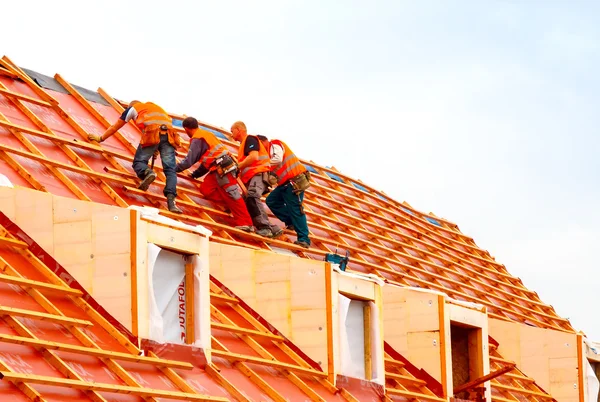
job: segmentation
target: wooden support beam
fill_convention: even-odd
[[[423,400],[423,401],[442,402],[446,402],[446,399],[440,398],[434,395],[429,395],[422,393],[418,393],[405,390],[389,388],[386,388],[386,393],[420,401]]]
[[[52,105],[46,101],[30,97],[29,96],[14,92],[10,90],[4,88],[0,88],[0,94],[1,94],[7,97],[14,98],[31,103],[38,105],[47,107],[51,107]]]
[[[126,185],[134,184],[129,180],[123,179],[119,177],[105,174],[81,168],[77,166],[68,165],[61,162],[55,161],[46,157],[37,155],[1,144],[0,145],[0,150],[23,157],[34,160],[38,162],[56,167],[62,169],[70,171],[91,177],[117,182]]]
[[[205,368],[206,373],[216,381],[220,385],[226,390],[240,402],[253,402],[241,392],[230,382],[220,373],[220,369],[213,363],[208,363]]]
[[[282,362],[255,357],[221,350],[212,349],[212,356],[224,358],[232,362],[241,362],[250,363],[272,367],[278,369],[282,369],[301,374],[305,374],[317,377],[318,378],[327,378],[327,373],[310,368],[306,368]]]
[[[371,324],[371,306],[369,302],[365,302],[363,309],[363,322],[364,344],[364,356],[365,380],[372,380],[372,347]]]
[[[95,118],[98,120],[105,129],[111,126],[111,123],[96,109],[69,83],[61,76],[57,74],[54,77],[81,105]],[[135,153],[137,147],[133,145],[120,133],[116,132],[114,135],[131,153]]]
[[[0,65],[15,75],[19,79],[23,81],[40,97],[48,102],[53,105],[57,105],[58,101],[37,84],[19,67],[6,56],[3,56],[0,61]]]
[[[544,399],[553,400],[553,397],[545,393],[524,388],[519,388],[502,384],[496,381],[491,385],[497,389],[501,389],[506,391],[529,395]]]
[[[427,385],[426,381],[413,377],[401,374],[389,372],[385,372],[385,377],[391,379],[401,382],[409,382],[418,386],[425,386]]]
[[[21,249],[25,249],[29,248],[27,244],[19,240],[7,237],[0,237],[0,246],[4,246],[16,248]]]
[[[384,363],[386,364],[390,364],[392,366],[400,367],[404,367],[404,363],[400,361],[392,359],[392,358],[385,357],[384,359]]]
[[[511,364],[513,365],[508,365],[500,369],[483,376],[479,378],[466,383],[454,389],[454,393],[455,395],[463,391],[471,389],[481,385],[486,382],[496,378],[511,371],[515,369],[516,364]]]
[[[194,270],[193,264],[189,263],[185,263],[185,293],[186,315],[186,327],[185,344],[192,344],[195,342],[194,323],[195,316],[194,314],[195,298],[196,296],[194,290]]]
[[[189,401],[224,402],[228,402],[228,398],[214,397],[206,395],[170,391],[141,387],[124,386],[94,382],[89,382],[52,377],[0,371],[0,378],[16,383],[23,382],[29,384],[37,384],[72,388],[82,390],[92,390],[100,392],[135,395],[141,397],[156,397]]]
[[[0,334],[0,342],[25,345],[35,347],[42,347],[48,350],[54,350],[74,353],[103,358],[109,358],[122,361],[150,364],[154,366],[175,368],[189,370],[193,369],[193,365],[189,363],[162,359],[111,351],[107,351],[100,349],[74,345],[70,344],[55,342],[12,335]]]
[[[240,302],[235,298],[234,298],[222,293],[217,293],[211,292],[210,294],[211,302],[221,302],[231,304],[236,304]]]
[[[75,380],[83,381],[79,374],[75,371],[54,351],[46,349],[42,347],[33,347],[43,356],[45,360],[67,378]],[[20,335],[28,339],[38,340],[34,333],[29,330],[22,322],[12,317],[4,317],[4,321]],[[85,391],[86,395],[94,402],[107,402],[107,400],[96,391]]]
[[[68,317],[29,310],[22,309],[3,306],[0,306],[0,316],[5,316],[5,315],[35,319],[43,321],[47,321],[52,322],[59,324],[77,326],[91,326],[94,324],[87,320],[76,319]]]
[[[255,330],[243,328],[238,326],[225,324],[216,322],[211,322],[211,328],[226,331],[242,335],[256,336],[278,341],[284,341],[283,337],[271,333],[267,333]]]
[[[13,384],[25,395],[32,401],[45,402],[47,401],[37,390],[30,385],[22,382],[18,382]],[[5,372],[12,372],[11,368],[0,358],[0,371]]]
[[[0,274],[0,282],[9,283],[13,284],[18,285],[24,288],[33,288],[38,290],[44,293],[57,294],[70,295],[81,296],[82,294],[81,290],[66,287],[23,278],[19,278],[11,275]]]

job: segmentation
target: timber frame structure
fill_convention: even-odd
[[[587,400],[582,336],[547,304],[450,221],[416,209],[335,170],[303,159],[313,178],[304,202],[313,244],[309,250],[293,244],[295,234],[288,230],[280,239],[268,239],[233,228],[229,212],[200,196],[199,182],[182,173],[178,175],[178,203],[183,215],[168,212],[162,190],[165,178],[159,162],[155,167],[158,177],[146,193],[137,189],[138,180],[130,166],[141,134],[132,123],[101,144],[88,142],[88,134],[100,134],[120,116],[126,105],[101,88],[94,92],[75,86],[58,74],[50,78],[21,68],[6,56],[0,59],[0,173],[17,189],[0,193],[0,285],[18,295],[0,301],[3,329],[0,335],[0,376],[0,393],[9,392],[18,400],[53,400],[49,389],[59,388],[77,400],[302,400],[400,400],[441,401],[455,399],[506,401]],[[67,231],[58,236],[56,212],[51,212],[53,239],[45,238],[35,219],[23,215],[16,200],[22,192],[45,194],[55,208],[79,210],[85,205],[113,206],[115,211],[135,207],[155,208],[160,216],[194,227],[199,225],[211,231],[210,298],[210,343],[208,355],[190,345],[163,345],[138,337],[135,311],[127,316],[103,306],[105,299],[79,269],[102,250],[92,249],[67,257],[57,237],[78,243],[78,234]],[[286,312],[290,322],[279,321],[280,313],[260,301],[261,288],[248,286],[268,264],[284,267],[282,257],[289,258],[290,274],[280,282],[299,287],[304,279],[294,279],[293,265],[302,260],[313,279],[323,274],[319,296],[324,301],[318,335],[325,343],[317,347],[301,337],[292,306]],[[335,353],[340,324],[335,315],[338,294],[367,303],[364,309],[366,377],[357,382],[346,376]],[[480,369],[471,369],[469,380],[453,385],[453,356],[451,351],[457,326],[481,331],[476,351]],[[325,254],[349,250],[351,257],[346,276],[323,262]],[[240,284],[230,279],[234,261],[246,263],[262,258],[267,264],[240,273]],[[216,134],[235,155],[238,145],[227,131],[201,121],[201,127]],[[43,337],[39,334],[50,331],[31,322],[51,323],[74,340],[60,343],[55,336]],[[375,381],[370,357],[377,349],[375,336],[381,336],[381,381]],[[32,361],[21,362],[30,372],[19,371],[14,352],[4,352],[4,346],[23,348]],[[122,254],[133,284],[136,253],[129,246]],[[547,349],[540,350],[535,365],[525,349],[543,337]],[[127,278],[120,294],[136,312],[138,305]],[[135,234],[136,211],[125,211],[129,223],[124,239]],[[174,126],[181,134],[184,115],[171,114]],[[427,370],[426,357],[435,348],[435,368]],[[71,354],[86,356],[80,370],[70,358]],[[560,353],[548,352],[551,345],[568,345]],[[384,287],[413,290],[386,293],[380,289]],[[185,139],[177,157],[185,156],[188,144]],[[424,328],[420,316],[431,320],[431,327]],[[165,223],[165,230],[186,230]],[[368,332],[367,321],[381,328]],[[393,321],[398,310],[407,317]],[[101,376],[91,367],[101,363]],[[351,282],[357,291],[343,290]],[[293,299],[292,290],[281,299]],[[464,314],[465,325],[456,314]],[[195,313],[188,311],[190,323]]]

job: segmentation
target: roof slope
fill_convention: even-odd
[[[0,381],[0,392],[3,396],[10,395],[13,400],[65,401],[135,401],[144,400],[226,401],[230,396],[210,378],[202,383],[203,387],[194,388],[185,382],[177,372],[193,369],[189,363],[146,356],[101,313],[95,308],[96,304],[64,270],[30,238],[22,236],[27,242],[15,237],[21,231],[0,212],[0,376],[6,381]]]
[[[259,248],[286,248],[304,257],[322,259],[325,254],[340,248],[349,250],[352,256],[348,269],[377,274],[391,283],[428,288],[444,292],[456,299],[480,303],[488,307],[490,317],[521,322],[540,327],[570,331],[574,330],[567,319],[559,317],[552,307],[543,303],[536,293],[526,288],[519,279],[514,277],[486,251],[477,247],[472,238],[460,232],[455,224],[428,214],[424,214],[332,169],[304,162],[313,173],[313,184],[305,197],[305,211],[308,217],[313,246],[309,251],[293,245],[294,234],[288,230],[282,239],[269,240],[231,228],[230,215],[217,206],[199,196],[198,183],[184,174],[179,175],[179,206],[185,211],[182,217],[166,211],[162,187],[165,178],[158,166],[159,178],[147,192],[136,190],[137,180],[130,166],[140,133],[131,123],[100,146],[87,142],[87,133],[100,133],[118,118],[123,106],[102,90],[98,91],[105,102],[88,101],[77,89],[56,74],[53,87],[62,87],[62,91],[41,88],[5,56],[0,62],[0,171],[15,184],[66,196],[126,207],[130,205],[148,205],[161,208],[164,215],[190,223],[204,225],[214,232],[213,241]],[[228,138],[225,131],[205,125],[222,138]],[[237,147],[236,142],[224,141],[234,151]],[[173,116],[175,125],[181,124],[181,116]]]
[[[224,401],[228,400],[249,401],[257,400],[274,401],[298,400],[327,401],[379,401],[384,389],[368,384],[351,384],[335,387],[315,362],[308,357],[246,304],[216,279],[211,278],[212,362],[208,364],[201,350],[185,345],[159,344],[142,340],[145,358],[130,338],[137,339],[107,314],[59,264],[4,214],[0,211],[0,375],[5,381],[0,381],[0,394],[13,396],[13,400],[66,401],[137,401],[141,398],[148,400]]]

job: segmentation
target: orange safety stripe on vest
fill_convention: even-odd
[[[267,172],[271,170],[270,163],[270,158],[268,152],[262,143],[256,136],[259,146],[258,155],[258,159],[249,166],[248,166],[241,171],[241,179],[243,183],[248,183],[252,177],[260,173]],[[241,143],[238,152],[238,162],[241,163],[247,156],[244,155],[244,150],[246,141],[249,136],[247,136]]]
[[[272,170],[278,178],[279,184],[282,184],[307,171],[303,164],[285,143],[279,140],[274,140],[270,143],[281,146],[284,152],[283,154],[281,163],[274,166]]]
[[[161,125],[167,125],[169,141],[173,146],[178,147],[180,143],[179,135],[173,130],[171,118],[166,111],[159,106],[150,102],[138,103],[132,106],[137,112],[137,118],[135,119],[135,123],[142,132],[142,137],[140,143],[143,146],[149,146],[157,144],[160,142],[159,130]]]
[[[194,134],[192,138],[195,139],[204,139],[208,145],[208,149],[201,158],[200,161],[203,166],[207,168],[211,168],[215,160],[220,157],[224,156],[229,153],[226,148],[216,136],[212,133],[206,130],[201,129],[197,129]]]

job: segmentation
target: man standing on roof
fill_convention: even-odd
[[[180,214],[183,212],[175,204],[177,181],[175,169],[175,149],[180,146],[180,139],[178,134],[173,130],[172,121],[166,111],[156,104],[149,102],[144,103],[137,101],[132,101],[122,114],[119,119],[100,136],[92,134],[87,136],[90,141],[102,142],[112,136],[128,122],[133,119],[138,127],[143,133],[133,161],[133,168],[141,182],[138,188],[145,192],[156,178],[156,173],[148,167],[148,162],[157,150],[160,154],[164,173],[166,177],[166,184],[163,192],[167,200],[169,211]]]
[[[198,178],[205,176],[199,190],[204,197],[217,203],[224,203],[231,212],[237,229],[249,232],[254,232],[251,218],[247,210],[242,197],[242,192],[235,175],[236,167],[235,161],[222,143],[213,133],[199,128],[198,121],[192,117],[188,117],[183,120],[182,125],[186,133],[190,138],[190,142],[187,157],[175,167],[176,172],[182,172],[200,161],[200,166],[192,172],[191,177]]]
[[[269,156],[265,148],[255,135],[248,135],[246,127],[243,122],[239,121],[233,124],[231,128],[231,132],[235,140],[240,142],[237,158],[241,181],[247,189],[246,200],[247,209],[257,229],[257,234],[267,237],[276,237],[282,234],[283,230],[275,225],[271,225],[269,221],[268,216],[261,201],[261,197],[268,191],[268,173],[270,169]]]
[[[266,198],[266,203],[275,216],[283,222],[287,228],[295,230],[297,237],[295,244],[308,249],[311,243],[309,237],[309,233],[306,216],[303,209],[304,192],[310,185],[310,174],[302,163],[285,143],[279,140],[269,140],[263,136],[258,136],[259,139],[269,151],[272,173],[276,176],[277,186]]]

